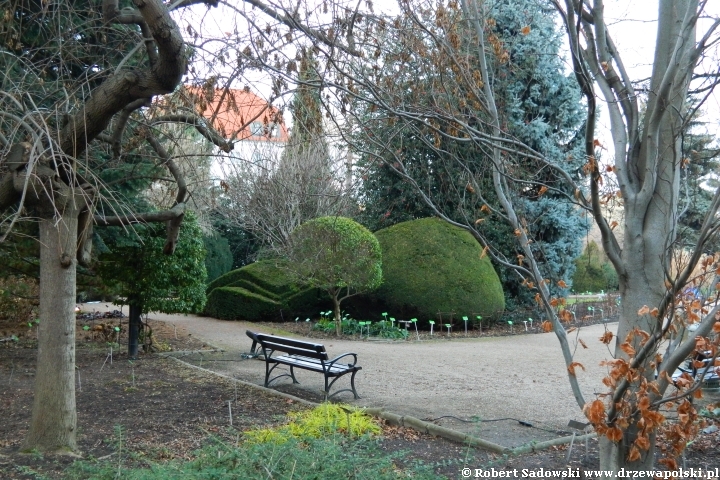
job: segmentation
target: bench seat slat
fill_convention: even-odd
[[[292,355],[303,356],[303,357],[327,360],[328,357],[326,352],[317,352],[312,350],[275,344],[271,342],[262,342],[261,344],[264,349],[268,350],[268,354],[272,351],[277,351],[286,353]]]
[[[327,371],[329,375],[342,374],[346,373],[354,369],[359,370],[361,367],[345,364],[334,364],[330,367],[327,363],[324,370],[322,364],[319,360],[294,356],[284,356],[272,357],[271,360],[296,367],[314,371],[321,372]]]
[[[271,335],[260,334],[256,334],[256,337],[261,341],[265,343],[272,343],[291,347],[295,347],[313,350],[320,352],[324,352],[325,348],[323,344],[318,344],[310,342],[304,342],[304,341]]]

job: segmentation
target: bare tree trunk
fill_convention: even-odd
[[[128,355],[131,360],[137,358],[139,348],[139,335],[142,325],[141,319],[142,307],[137,304],[137,300],[131,298],[129,302],[128,343]]]
[[[39,326],[37,369],[31,425],[23,448],[57,452],[77,450],[76,427],[77,421],[75,391],[75,318],[74,311],[76,292],[76,259],[78,212],[75,208],[67,207],[60,218],[41,218],[40,223],[40,317],[42,321]]]
[[[331,293],[332,298],[333,302],[333,308],[334,316],[336,324],[336,336],[342,336],[342,328],[341,315],[339,295],[340,289],[336,291]]]
[[[654,466],[654,447],[644,453],[639,460],[631,462],[627,460],[626,456],[628,451],[634,440],[634,432],[630,430],[637,430],[630,427],[625,433],[623,440],[619,442],[613,442],[605,436],[598,436],[599,448],[599,469],[605,471],[612,471],[613,475],[604,478],[613,478],[617,477],[617,473],[623,468],[627,471],[634,471],[651,470]],[[655,435],[651,434],[651,444],[655,444]]]

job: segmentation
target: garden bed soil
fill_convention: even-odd
[[[83,329],[83,322],[78,322],[77,377],[79,448],[84,458],[109,458],[122,467],[179,459],[191,459],[195,450],[214,436],[230,443],[237,441],[243,430],[282,423],[289,411],[307,408],[303,403],[186,366],[156,353],[142,353],[139,359],[130,361],[125,352],[114,347],[111,362],[110,347],[100,333]],[[19,336],[18,341],[0,342],[0,400],[2,404],[0,426],[0,479],[63,478],[63,471],[74,459],[70,457],[20,452],[20,446],[29,426],[35,368],[36,344],[32,329],[0,322],[0,339],[10,334]],[[574,445],[570,460],[566,460],[568,445],[518,457],[507,458],[400,427],[384,425],[380,446],[387,451],[405,451],[404,460],[416,459],[434,465],[437,474],[449,478],[461,478],[461,468],[528,468],[532,469],[597,468],[596,440],[590,440],[587,458],[584,445]],[[207,350],[210,346],[181,326],[156,321],[152,322],[156,346],[163,350],[184,351]],[[718,433],[700,436],[689,448],[686,458],[687,467],[714,469],[719,464]],[[232,410],[232,427],[229,420],[228,402]]]

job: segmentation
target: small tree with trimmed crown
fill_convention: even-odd
[[[342,301],[356,294],[373,290],[382,283],[382,262],[379,242],[369,230],[349,218],[328,216],[314,219],[304,223],[291,234],[290,244],[287,251],[287,268],[299,281],[327,291],[332,300],[337,335],[342,334],[340,307]]]

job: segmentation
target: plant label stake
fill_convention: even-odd
[[[435,322],[433,320],[429,320],[430,328],[431,326],[430,335],[433,336],[433,331]]]
[[[465,335],[467,338],[467,334],[468,330],[467,331],[468,318],[467,316],[463,316],[462,319],[464,321],[465,329]]]
[[[526,333],[528,330],[527,321],[523,321]]]
[[[391,325],[391,329],[394,328],[395,317],[394,319],[394,317],[390,317]]]
[[[514,333],[513,327],[513,323],[512,321],[508,321],[508,323],[510,327],[511,333]]]
[[[229,422],[230,426],[233,426],[232,410],[231,403],[233,403],[229,400],[227,401],[228,405],[229,417]]]
[[[532,330],[533,326],[533,320],[532,318],[528,318],[528,320],[530,323],[530,327]]]
[[[419,342],[419,334],[417,326],[417,318],[413,318],[409,321],[412,322],[414,324],[416,332],[417,339]]]
[[[449,324],[445,324],[445,328],[446,326],[448,330],[448,337],[450,337],[451,325],[451,324],[447,323]]]

